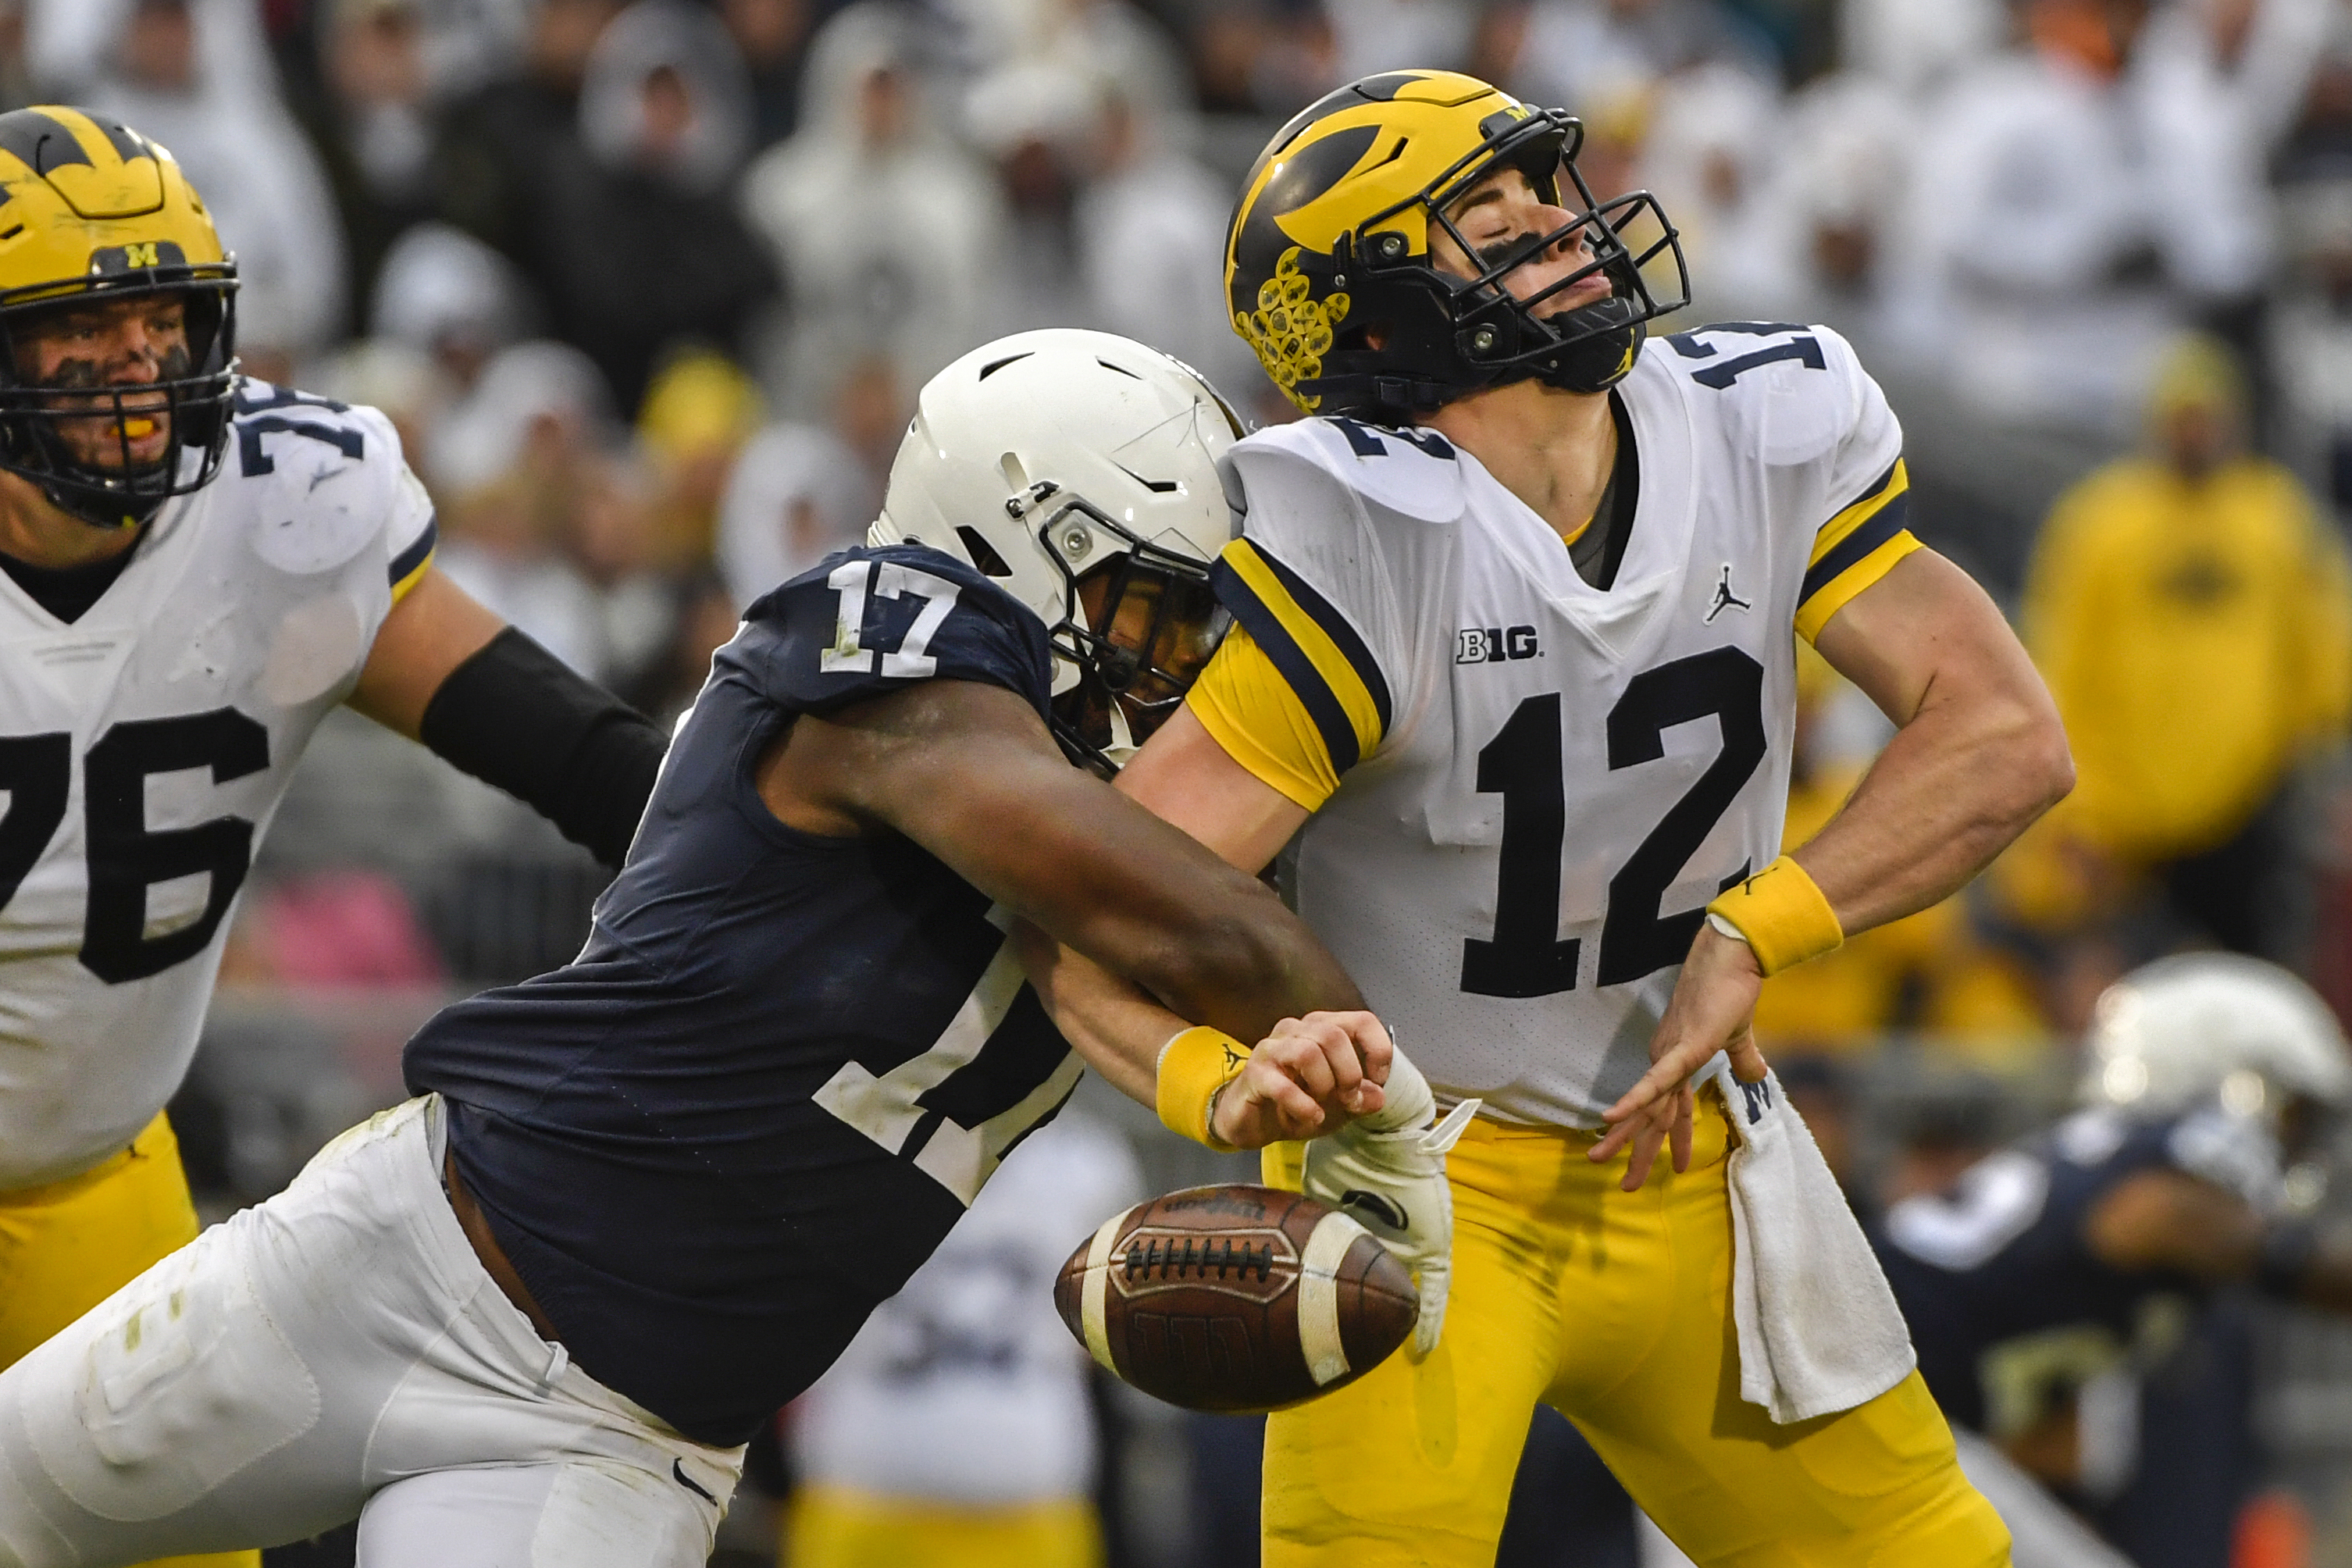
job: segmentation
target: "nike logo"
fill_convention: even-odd
[[[714,1506],[719,1504],[715,1496],[696,1482],[683,1470],[682,1460],[673,1457],[673,1477],[681,1485]]]
[[[1410,1228],[1409,1217],[1401,1206],[1383,1194],[1359,1189],[1349,1189],[1342,1193],[1340,1205],[1343,1209],[1357,1210],[1397,1231],[1403,1231]]]

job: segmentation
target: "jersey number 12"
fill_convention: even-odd
[[[1612,878],[1597,967],[1596,984],[1629,983],[1684,959],[1704,917],[1703,909],[1661,916],[1663,896],[1756,770],[1767,749],[1761,713],[1762,667],[1746,652],[1727,647],[1663,664],[1634,677],[1607,719],[1608,762],[1612,771],[1660,760],[1665,729],[1713,714],[1720,724],[1723,743],[1716,758]],[[1530,999],[1575,988],[1581,940],[1558,938],[1566,815],[1560,697],[1556,691],[1525,699],[1478,757],[1476,789],[1505,797],[1494,936],[1465,940],[1460,984],[1465,994]],[[1745,866],[1724,887],[1749,874]]]

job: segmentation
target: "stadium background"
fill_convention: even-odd
[[[121,117],[171,146],[211,204],[243,271],[242,351],[255,372],[386,409],[439,506],[446,570],[569,662],[661,718],[677,713],[750,597],[863,531],[918,385],[964,348],[1033,325],[1100,326],[1161,346],[1203,369],[1256,421],[1291,414],[1226,327],[1219,253],[1233,191],[1280,120],[1346,79],[1398,65],[1458,66],[1584,117],[1594,187],[1656,189],[1688,243],[1698,301],[1683,320],[1825,320],[1853,337],[1907,426],[1916,531],[1972,570],[2019,620],[2064,708],[2084,781],[2074,800],[1964,896],[1772,984],[1760,1025],[1860,1205],[1921,1189],[2064,1101],[2090,998],[2130,963],[2188,944],[2278,957],[2352,1005],[2352,606],[2341,535],[2352,500],[2352,5],[2328,0],[0,0],[0,107],[63,100]],[[601,875],[534,816],[357,718],[339,713],[317,741],[248,885],[195,1076],[173,1111],[209,1214],[265,1197],[353,1116],[399,1096],[399,1044],[442,999],[568,958]],[[2352,1331],[2252,1302],[2233,1307],[2258,1368],[2242,1564],[2352,1563]],[[1145,1568],[1246,1563],[1254,1469],[1248,1424],[1192,1420],[1107,1388],[1094,1401],[1110,1559]],[[1824,820],[1887,732],[1860,696],[1814,664],[1801,731],[1790,842]],[[1086,1107],[1127,1135],[1153,1189],[1228,1170],[1107,1093]],[[1613,1563],[1616,1547],[1551,1530],[1564,1500],[1529,1488],[1506,1563]],[[770,1460],[737,1506],[721,1557],[739,1567],[771,1561],[785,1468]],[[280,1566],[349,1558],[331,1542],[272,1554]]]

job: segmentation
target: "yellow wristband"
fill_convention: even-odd
[[[1841,946],[1845,936],[1832,906],[1805,869],[1785,854],[1759,872],[1724,893],[1707,906],[1707,912],[1733,925],[1755,952],[1760,972],[1767,977]]]
[[[1161,1048],[1157,1069],[1156,1106],[1160,1121],[1172,1131],[1219,1152],[1232,1152],[1234,1147],[1215,1138],[1209,1126],[1215,1095],[1243,1071],[1252,1053],[1237,1040],[1215,1028],[1199,1025],[1177,1034]]]

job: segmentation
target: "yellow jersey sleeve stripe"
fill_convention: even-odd
[[[425,528],[413,542],[392,561],[389,571],[393,604],[397,605],[421,578],[430,563],[437,543],[437,519],[428,519]]]
[[[1898,562],[1924,546],[1906,530],[1899,529],[1800,605],[1793,629],[1809,643],[1814,642],[1822,627],[1851,600],[1884,577]]]
[[[1321,730],[1301,699],[1245,627],[1236,625],[1187,693],[1187,706],[1222,748],[1249,773],[1310,813],[1318,809],[1339,787],[1339,774]]]
[[[1248,632],[1296,694],[1323,736],[1336,774],[1343,774],[1379,744],[1391,720],[1391,697],[1385,679],[1359,633],[1334,606],[1303,579],[1243,538],[1229,542],[1212,573],[1212,586],[1237,623]]]
[[[1905,463],[1899,458],[1860,497],[1834,515],[1815,535],[1808,562],[1816,569],[1859,531],[1891,508],[1900,513],[1907,509],[1908,476]],[[1809,572],[1805,591],[1808,595],[1816,586]]]

